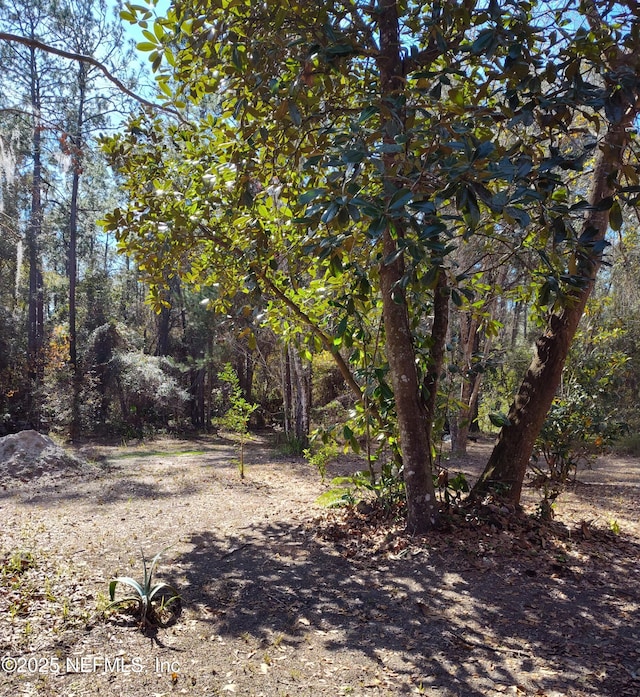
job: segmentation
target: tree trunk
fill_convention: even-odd
[[[237,370],[236,370],[244,398],[249,402],[253,401],[252,396],[253,390],[254,366],[251,351],[248,346],[246,341],[238,345],[236,350],[238,355]]]
[[[446,349],[446,341],[449,325],[449,290],[445,268],[440,268],[434,291],[434,301],[433,308],[434,318],[431,333],[432,345],[430,366],[424,381],[427,395],[426,400],[427,435],[430,446],[430,462],[432,467],[431,449],[433,424],[436,417],[437,397],[441,374],[443,369]]]
[[[311,401],[311,365],[304,365],[294,345],[288,345],[283,350],[282,359],[283,400],[285,437],[290,444],[296,444],[300,449],[308,447],[310,427]]]
[[[293,389],[295,410],[294,415],[295,437],[295,441],[300,449],[306,448],[309,444],[311,401],[311,364],[308,362],[304,363],[297,350],[292,350],[291,359],[292,374],[295,379],[293,381]]]
[[[292,401],[291,370],[289,351],[288,346],[284,345],[281,351],[281,378],[283,406],[283,427],[286,441],[288,442],[292,437],[291,408]]]
[[[35,52],[35,48],[30,50],[30,71],[31,104],[33,123],[32,156],[33,160],[30,219],[27,228],[26,240],[29,263],[28,333],[28,368],[31,385],[31,425],[37,429],[40,425],[40,407],[34,394],[42,381],[44,366],[42,353],[44,341],[44,300],[43,281],[39,248],[43,217],[42,204],[41,115],[39,79]]]
[[[451,449],[453,454],[457,456],[465,456],[467,449],[467,441],[470,423],[471,401],[475,392],[477,397],[476,385],[478,376],[473,373],[472,361],[474,352],[477,348],[478,318],[469,312],[460,314],[460,338],[459,345],[462,350],[461,370],[462,374],[462,383],[460,387],[459,403],[454,407],[451,416]]]
[[[451,430],[452,438],[451,445],[452,453],[458,456],[466,456],[467,450],[468,438],[472,423],[477,412],[477,403],[482,382],[482,375],[474,364],[474,357],[482,348],[483,360],[486,361],[492,348],[492,338],[490,334],[483,336],[484,345],[481,344],[480,319],[479,311],[483,312],[485,321],[493,321],[497,314],[497,299],[495,293],[493,297],[489,297],[482,308],[474,313],[470,312],[462,313],[460,319],[460,338],[459,345],[462,351],[461,367],[463,376],[459,399],[459,405],[452,416],[452,426]],[[501,289],[505,283],[508,271],[507,265],[497,270],[497,275],[494,279],[494,272],[487,272],[492,279],[490,283]]]
[[[157,327],[157,341],[155,355],[158,356],[167,356],[169,353],[170,333],[171,325],[171,307],[163,306],[158,316]],[[167,292],[167,298],[169,298],[169,294]]]
[[[534,356],[508,415],[510,424],[502,428],[499,438],[482,475],[472,491],[471,498],[476,499],[488,493],[497,493],[515,504],[519,504],[524,479],[535,441],[542,427],[560,382],[565,361],[579,322],[594,285],[597,272],[602,262],[602,254],[591,251],[576,258],[578,273],[585,281],[584,287],[575,290],[563,309],[551,316],[546,330],[536,343]],[[591,242],[596,243],[604,239],[609,225],[609,209],[597,210],[598,206],[614,195],[618,168],[622,160],[622,154],[629,142],[629,132],[638,110],[635,104],[620,123],[611,123],[604,138],[594,174],[590,202],[592,207],[583,224],[583,233],[587,232]]]
[[[407,506],[407,529],[413,534],[425,533],[436,525],[438,512],[430,464],[431,445],[429,436],[427,412],[422,398],[406,300],[400,284],[404,274],[404,263],[401,255],[397,256],[396,237],[402,237],[401,219],[390,219],[383,233],[383,260],[380,270],[380,283],[382,296],[386,351],[389,364],[395,399],[400,445],[404,470]],[[401,105],[404,83],[398,15],[395,0],[381,0],[377,11],[380,37],[380,54],[378,58],[382,103],[383,139],[388,143],[395,143],[395,137],[404,130],[405,117]],[[390,200],[397,188],[397,163],[393,154],[384,154],[385,196]]]
[[[77,292],[77,238],[78,216],[78,202],[80,179],[82,171],[82,156],[85,100],[86,90],[86,67],[84,63],[80,63],[78,77],[78,98],[77,115],[74,134],[71,139],[72,175],[72,185],[69,218],[68,274],[69,278],[69,356],[72,372],[72,412],[70,428],[70,437],[72,441],[76,439],[80,428],[79,400],[80,398],[81,380],[77,362],[76,298]]]
[[[157,331],[158,333],[155,356],[166,356],[170,355],[171,347],[171,331],[173,326],[172,317],[174,300],[181,297],[181,283],[179,277],[175,276],[167,280],[167,286],[163,293],[163,299],[167,302],[162,307],[158,316],[157,325]]]
[[[475,374],[464,380],[461,391],[460,406],[459,410],[453,416],[452,421],[456,422],[455,430],[452,423],[451,434],[451,450],[453,455],[460,457],[466,456],[467,452],[468,439],[473,417],[472,416],[476,405],[481,383],[481,378],[479,374]]]
[[[206,366],[197,367],[190,370],[190,404],[191,422],[193,427],[198,430],[206,430],[205,403],[205,394]]]

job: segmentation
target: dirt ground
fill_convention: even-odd
[[[556,501],[554,521],[542,527],[526,517],[514,520],[502,511],[459,527],[421,538],[406,538],[393,519],[371,529],[365,510],[348,515],[324,511],[314,501],[327,487],[304,460],[284,456],[259,437],[249,447],[245,481],[240,481],[233,442],[213,437],[187,441],[164,439],[122,446],[85,446],[79,453],[91,462],[84,471],[54,471],[25,481],[0,474],[0,695],[161,697],[165,695],[338,696],[429,695],[433,697],[482,697],[497,695],[564,697],[640,696],[640,461],[609,456],[579,474],[579,481]],[[158,577],[176,585],[182,597],[181,611],[168,626],[141,628],[131,615],[121,611],[104,618],[109,580],[116,575],[142,576],[141,552],[149,558],[164,548]],[[491,446],[486,442],[472,445],[468,459],[447,465],[477,476]],[[527,510],[534,511],[537,493],[527,490]]]

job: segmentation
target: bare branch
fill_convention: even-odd
[[[152,102],[137,94],[126,86],[123,82],[113,75],[106,66],[94,57],[64,50],[44,43],[38,40],[4,32],[0,32],[0,40],[21,44],[28,47],[33,48],[68,59],[88,64],[93,66],[100,70],[106,78],[122,92],[144,106],[156,110],[161,110],[184,122],[182,115],[177,111],[168,107]]]

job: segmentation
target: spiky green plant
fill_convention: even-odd
[[[164,550],[156,554],[148,565],[147,560],[142,553],[143,569],[142,583],[129,576],[120,576],[110,580],[109,591],[110,602],[104,611],[132,603],[137,603],[142,623],[153,619],[154,613],[154,603],[159,601],[161,610],[181,598],[178,592],[172,585],[164,582],[153,583],[154,573],[159,560]],[[120,583],[133,589],[134,593],[123,598],[115,599],[116,586]]]

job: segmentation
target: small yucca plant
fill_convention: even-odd
[[[143,567],[143,576],[142,583],[129,576],[120,576],[112,579],[109,585],[109,596],[111,601],[105,610],[133,603],[137,604],[142,624],[154,620],[154,602],[158,603],[161,610],[165,608],[171,603],[181,600],[177,590],[171,585],[165,582],[152,583],[155,569],[162,553],[162,551],[153,557],[149,566],[143,553],[142,555]],[[115,599],[116,586],[120,583],[132,588],[134,593],[123,598]]]

